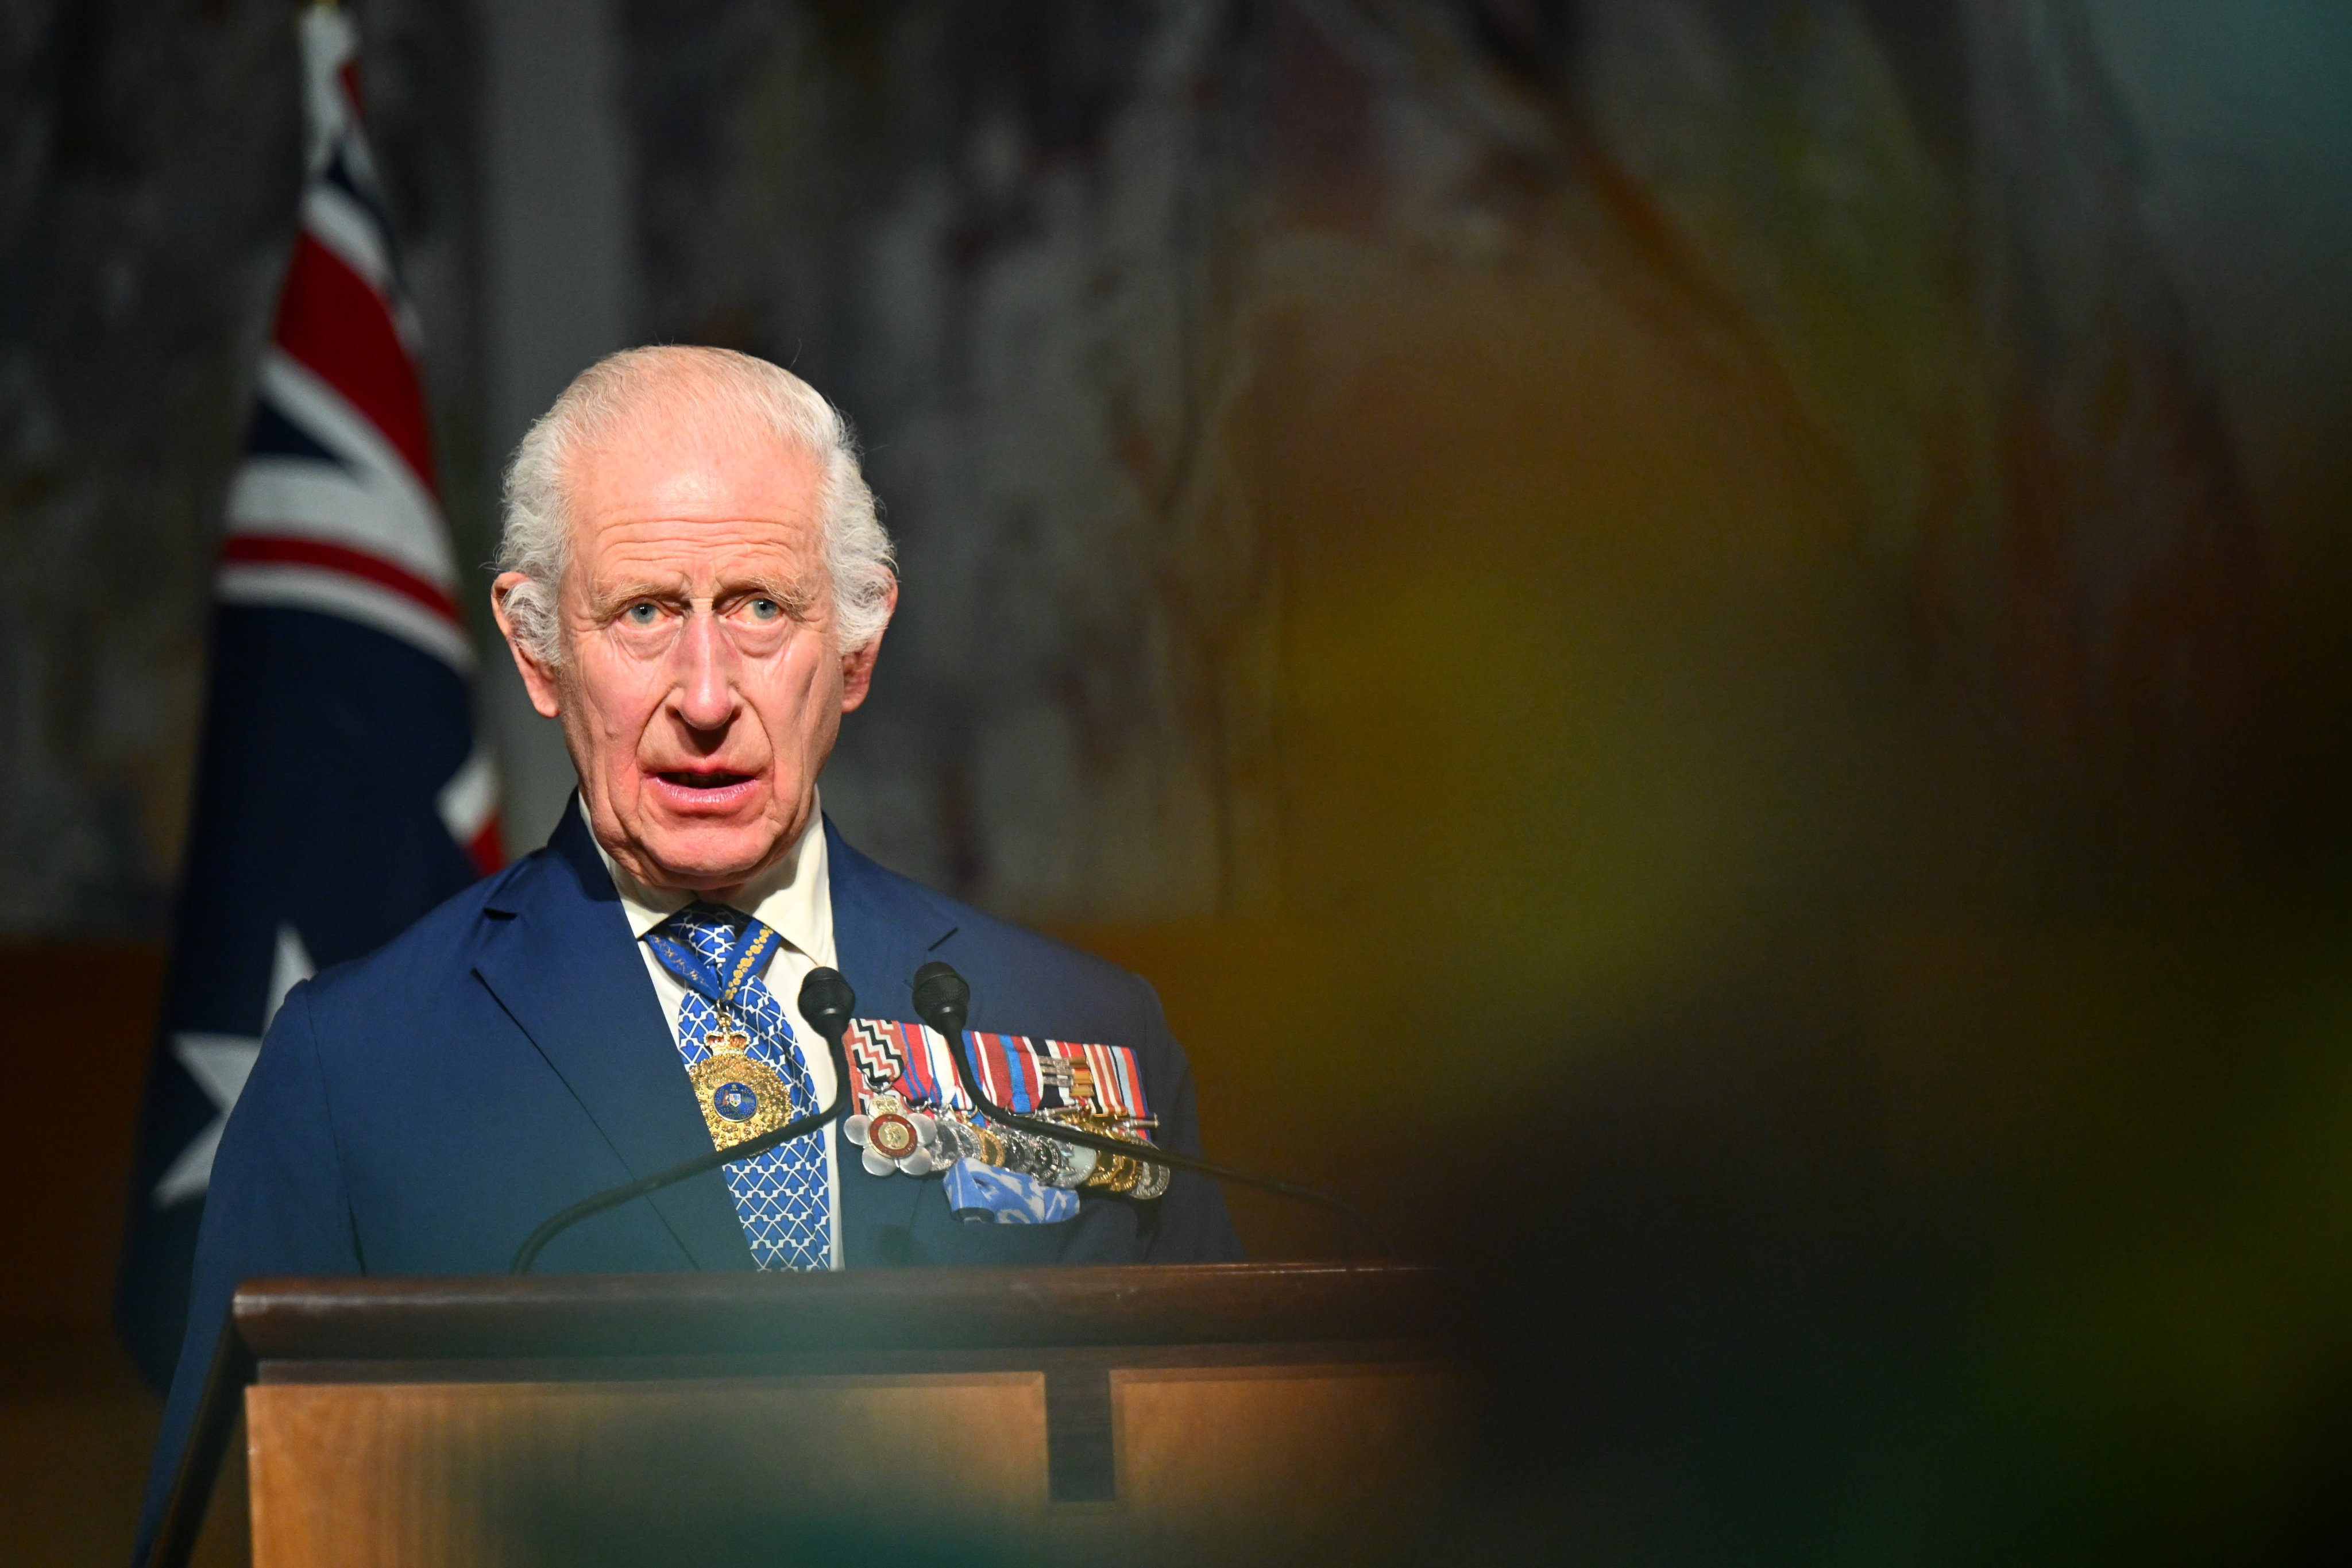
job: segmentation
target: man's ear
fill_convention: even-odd
[[[845,714],[861,706],[868,693],[884,631],[878,629],[864,646],[844,656],[844,687],[842,711]],[[898,584],[894,575],[888,585],[885,618],[886,630],[889,615],[894,615],[898,595]]]
[[[555,719],[560,713],[557,684],[553,668],[541,661],[516,633],[508,601],[512,590],[530,580],[520,572],[502,573],[491,585],[492,612],[515,662],[534,709],[544,718]]]

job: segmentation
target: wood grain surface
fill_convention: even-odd
[[[1460,1423],[1460,1385],[1448,1369],[1420,1363],[1147,1368],[1108,1373],[1116,1492],[1094,1501],[1057,1502],[1050,1487],[1047,1377],[1015,1372],[605,1384],[265,1384],[247,1392],[255,1568],[395,1568],[799,1560],[1077,1562],[1381,1561],[1421,1539],[1444,1493]]]

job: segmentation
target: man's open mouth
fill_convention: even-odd
[[[664,782],[683,789],[704,791],[723,790],[748,782],[751,775],[722,771],[665,771],[656,774]]]

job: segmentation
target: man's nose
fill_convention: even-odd
[[[725,728],[738,707],[734,688],[734,651],[711,609],[698,606],[689,614],[677,647],[678,670],[672,705],[689,728],[708,731]]]

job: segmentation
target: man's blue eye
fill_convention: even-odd
[[[656,607],[651,604],[642,602],[629,605],[624,614],[630,624],[642,627],[653,626],[658,614]]]
[[[772,599],[758,598],[751,601],[750,609],[753,618],[763,621],[774,619],[782,614],[781,606]]]

